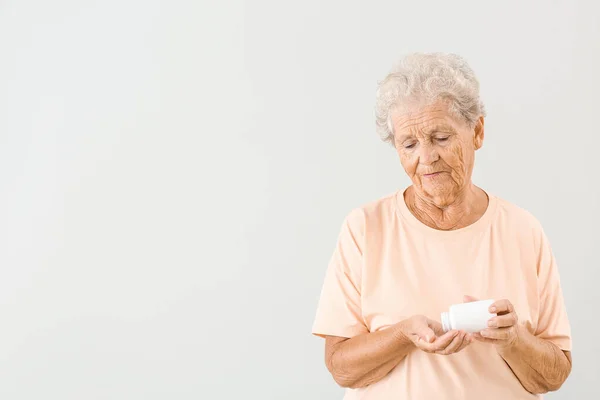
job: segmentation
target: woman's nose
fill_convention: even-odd
[[[419,160],[420,164],[429,165],[439,160],[439,155],[435,147],[429,144],[422,144],[419,149]]]

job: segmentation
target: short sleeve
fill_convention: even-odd
[[[549,341],[553,343],[563,350],[570,351],[572,346],[571,339],[571,330],[564,301],[557,264],[547,237],[541,227],[538,236],[539,240],[538,255],[538,286],[539,308],[538,321],[537,328],[535,332],[536,336]]]
[[[327,335],[349,338],[364,333],[368,333],[368,329],[362,316],[360,286],[364,237],[364,214],[358,209],[350,213],[345,219],[338,237],[337,243],[329,262],[323,284],[312,329],[313,334],[322,337]]]

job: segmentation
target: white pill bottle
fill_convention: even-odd
[[[489,308],[496,300],[491,299],[451,305],[449,311],[441,313],[441,320],[444,333],[453,330],[460,330],[471,333],[475,333],[487,328],[489,319],[497,315],[489,312]]]

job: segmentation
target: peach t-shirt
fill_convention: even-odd
[[[441,312],[447,311],[450,305],[461,302],[465,293],[481,299],[509,299],[515,307],[519,320],[534,335],[552,342],[564,350],[571,350],[570,327],[563,299],[556,262],[549,243],[540,224],[529,212],[490,194],[487,210],[479,220],[469,226],[453,231],[436,230],[421,223],[407,208],[401,191],[354,210],[346,217],[326,273],[312,333],[319,336],[329,335],[348,337],[384,329],[401,320],[419,313],[439,321]],[[493,400],[542,398],[526,391],[492,344],[475,342],[460,352],[447,356],[426,353],[417,349],[411,352],[381,381],[361,389],[346,389],[345,400],[389,399],[400,400],[428,399]]]

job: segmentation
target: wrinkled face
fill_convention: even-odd
[[[469,127],[467,123],[451,114],[446,103],[441,101],[432,105],[413,108],[392,114],[392,121],[396,148],[403,168],[410,178],[418,195],[430,200],[439,206],[446,206],[452,203],[460,192],[470,185],[474,161],[474,152],[482,146],[484,133],[482,116],[474,128]]]

